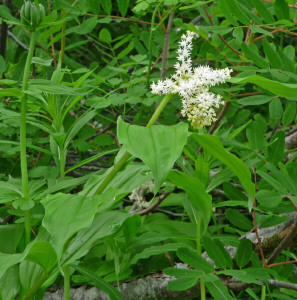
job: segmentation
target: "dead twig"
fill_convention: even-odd
[[[292,239],[296,236],[297,232],[297,221],[295,221],[290,231],[286,236],[274,250],[270,257],[267,260],[267,264],[269,265],[273,263],[278,257],[282,251],[288,247]]]

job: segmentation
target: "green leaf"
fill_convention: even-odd
[[[253,95],[255,96],[250,96],[242,98],[237,101],[237,103],[244,105],[261,105],[271,101],[273,97],[272,96],[264,95]]]
[[[213,240],[216,245],[216,246],[223,255],[224,255],[226,263],[226,268],[233,268],[233,263],[232,258],[229,253],[224,247],[221,241],[221,240],[222,239],[217,238],[213,239]]]
[[[44,271],[43,272],[43,268],[39,265],[25,260],[20,263],[19,268],[19,277],[21,285],[21,290],[19,296],[20,299],[23,299],[24,296],[30,289],[38,280],[42,275]]]
[[[294,62],[295,60],[295,48],[291,45],[287,45],[284,49],[284,53],[285,55],[288,59],[290,61]]]
[[[215,242],[210,238],[206,236],[203,236],[201,240],[204,248],[209,257],[214,261],[217,267],[225,269],[227,264],[224,254]]]
[[[100,0],[100,3],[104,11],[107,15],[111,15],[112,7],[112,0]]]
[[[274,5],[274,9],[275,13],[277,16],[278,20],[284,20],[282,19],[290,20],[290,11],[288,3],[287,4],[286,0],[275,0]]]
[[[252,249],[252,245],[251,241],[245,238],[241,240],[238,248],[236,254],[236,262],[240,268],[242,268],[246,266],[250,260],[251,259]]]
[[[288,126],[294,121],[296,114],[296,110],[297,108],[296,103],[292,102],[290,102],[285,109],[285,110],[282,117],[282,123],[284,126]]]
[[[116,50],[117,49],[127,42],[130,41],[133,36],[132,34],[127,34],[129,35],[124,35],[120,41],[116,43],[113,47],[113,50]],[[137,56],[136,54],[136,58],[138,56],[143,57],[142,55],[138,54]],[[144,58],[141,60],[140,61],[141,61],[145,59],[146,57],[146,55],[144,55]],[[133,59],[131,55],[130,57],[132,59]],[[136,62],[140,62],[138,61],[136,61]]]
[[[282,161],[285,155],[285,133],[282,131],[277,131],[273,136],[271,139],[271,143],[268,148],[268,158],[267,156],[268,161],[275,165]]]
[[[228,137],[228,140],[232,140],[233,139],[242,132],[245,128],[249,126],[249,125],[252,121],[253,120],[249,120],[249,121],[233,131]]]
[[[10,88],[2,89],[1,87],[0,92],[0,96],[6,96],[6,97],[10,96],[21,97],[23,94],[21,90],[16,88]]]
[[[57,256],[55,251],[50,243],[46,241],[36,241],[32,246],[28,254],[25,259],[28,261],[30,261],[40,265],[44,270],[47,274],[57,263]]]
[[[281,118],[282,116],[282,104],[279,98],[274,98],[269,104],[269,109],[270,117],[277,120]]]
[[[64,255],[62,259],[61,265],[68,265],[86,254],[91,247],[93,247],[93,243],[100,239],[111,235],[118,231],[123,223],[127,218],[131,217],[131,214],[121,211],[112,211],[110,212],[105,212],[101,213],[99,217],[95,218],[93,222],[89,227],[78,232],[75,238],[73,238],[66,250]]]
[[[196,1],[194,4],[186,6],[180,7],[179,10],[184,10],[194,8],[199,6],[206,5],[208,3],[212,2],[212,0],[208,1]]]
[[[263,130],[257,122],[253,121],[249,126],[246,131],[246,134],[251,147],[259,152],[262,150],[265,144],[265,139]]]
[[[151,232],[147,232],[132,240],[130,244],[129,245],[128,249],[134,249],[139,248],[143,246],[151,245],[158,242],[163,241],[165,241],[170,238],[176,238],[180,235],[164,233]]]
[[[175,252],[180,248],[184,246],[184,244],[178,243],[168,243],[170,244],[166,244],[158,246],[154,246],[146,247],[142,252],[135,254],[129,262],[130,265],[136,264],[140,259],[145,259],[155,255],[163,254],[164,253],[173,251]]]
[[[77,119],[69,129],[67,132],[67,135],[65,139],[63,147],[65,148],[66,150],[69,144],[73,139],[77,133],[81,130],[83,126],[93,118],[96,114],[96,109],[89,109]]]
[[[33,79],[29,80],[29,86],[28,91],[39,94],[43,92],[45,93],[63,95],[76,95],[83,94],[85,93],[78,92],[75,88],[56,83],[50,80],[42,79]]]
[[[261,0],[252,0],[252,2],[254,6],[258,12],[260,16],[264,19],[266,23],[274,23],[275,21],[272,15]]]
[[[99,39],[104,42],[110,44],[112,40],[112,38],[110,33],[108,29],[104,28],[100,31],[99,35]]]
[[[54,195],[49,195],[43,200],[41,202],[45,208],[45,215],[43,219],[42,224],[51,235],[51,242],[57,254],[58,258],[60,258],[62,254],[64,245],[70,237],[80,230],[91,225],[97,208],[97,197],[85,197],[77,195],[59,193]]]
[[[209,152],[215,157],[224,163],[227,167],[231,169],[234,173],[240,180],[244,189],[247,192],[249,200],[249,209],[251,209],[254,201],[255,191],[254,185],[251,180],[251,175],[249,170],[245,164],[236,156],[226,151],[218,137],[209,135],[200,135],[196,134],[192,136],[200,143],[203,148]]]
[[[97,17],[92,17],[83,21],[80,25],[72,27],[66,33],[66,34],[71,33],[79,34],[80,35],[84,35],[90,33],[96,26],[98,22],[97,19]]]
[[[257,75],[252,75],[252,76],[240,78],[241,77],[233,77],[228,81],[230,82],[238,84],[245,83],[252,83],[257,85],[275,94],[283,97],[292,98],[296,98],[297,90],[297,84],[287,84],[276,81],[271,80]]]
[[[251,26],[250,27],[251,31],[253,34],[257,33],[261,33],[263,35],[268,36],[273,38],[274,37],[272,33],[270,31],[266,30],[259,26],[253,25]]]
[[[235,226],[239,228],[247,231],[252,229],[253,227],[252,222],[246,217],[238,211],[234,209],[227,209],[226,214],[226,218]]]
[[[278,225],[279,224],[283,223],[289,220],[290,220],[290,218],[286,216],[280,215],[281,216],[275,215],[271,215],[273,216],[270,216],[260,224],[260,228],[267,228]]]
[[[214,271],[214,266],[199,255],[195,251],[188,248],[180,248],[179,250],[178,248],[177,254],[180,260],[194,268],[198,270],[204,272],[202,273],[206,274],[210,273]]]
[[[122,300],[123,298],[119,290],[118,290],[114,287],[108,283],[100,277],[87,269],[80,266],[78,266],[74,264],[71,265],[71,266],[83,275],[90,279],[93,283],[94,282],[96,286],[107,294],[108,294],[111,300]]]
[[[168,175],[169,172],[172,168],[174,163],[181,154],[184,146],[186,144],[188,131],[188,124],[182,123],[172,126],[163,126],[161,125],[149,127],[145,127],[133,125],[124,122],[119,117],[118,122],[117,133],[119,142],[125,146],[128,152],[129,152],[134,156],[139,158],[148,166],[149,166],[153,174],[155,181],[155,193],[157,192]]]
[[[278,193],[273,191],[267,190],[260,190],[256,195],[256,199],[257,199],[259,203],[265,207],[270,208],[276,207],[280,204],[282,200],[282,196]]]
[[[123,225],[123,229],[126,245],[130,246],[131,243],[138,231],[141,225],[142,221],[141,217],[137,214],[134,214],[134,215],[126,220],[125,221]]]
[[[288,191],[284,188],[280,182],[271,176],[269,175],[265,172],[259,170],[257,172],[263,179],[269,183],[271,187],[276,189],[277,190],[282,194],[288,194]]]
[[[134,189],[138,187],[152,179],[152,174],[147,166],[142,164],[129,164],[124,170],[120,171],[110,183],[105,190],[106,192],[110,189],[118,189],[120,194],[127,193],[131,192]],[[90,196],[94,195],[99,186],[104,178],[105,178],[107,173],[99,176],[92,176],[85,185],[83,191],[79,194]]]
[[[232,184],[228,182],[226,182],[223,184],[223,188],[224,192],[229,199],[235,200],[239,200],[246,201],[247,198],[246,195],[242,194],[244,193]],[[223,203],[222,201],[221,203]]]
[[[227,288],[222,282],[219,278],[218,280],[209,282],[205,282],[205,284],[207,288],[215,300],[235,300],[229,293]],[[203,281],[203,278],[202,279]]]
[[[18,293],[20,289],[19,270],[18,266],[14,265],[6,271],[3,277],[0,281],[0,299],[15,299],[15,297]]]
[[[36,64],[43,65],[49,67],[51,64],[53,60],[54,59],[42,59],[38,57],[33,57],[31,61],[32,65],[33,63]]]
[[[3,76],[1,75],[5,72],[6,68],[6,63],[2,55],[0,55],[0,76]]]
[[[120,59],[121,59],[129,54],[134,48],[134,41],[132,40],[125,49],[122,50],[117,56],[118,61]]]
[[[276,48],[274,44],[273,43],[269,43],[266,38],[263,38],[262,40],[264,52],[266,57],[269,61],[273,68],[277,68],[278,69],[282,68],[282,62],[280,57],[276,50]]]
[[[204,158],[200,156],[195,161],[195,170],[194,175],[200,182],[204,188],[206,188],[208,184],[210,175],[210,164]]]
[[[206,193],[204,188],[201,184],[198,179],[190,176],[186,174],[179,171],[173,171],[169,174],[168,178],[173,184],[186,191],[188,198],[193,206],[197,210],[197,214],[193,217],[197,218],[201,218],[202,222],[201,227],[201,234],[203,234],[207,228],[211,217],[212,209],[211,200],[211,196]]]
[[[232,31],[233,29],[232,27],[222,26],[199,26],[198,33],[200,30],[207,33],[212,32],[222,35],[224,35]],[[195,31],[197,31],[196,27],[190,26],[188,26],[192,29],[196,28],[195,29]],[[193,25],[192,23],[191,25]],[[194,31],[193,29],[192,31]]]
[[[226,19],[234,26],[238,26],[239,24],[234,18],[230,10],[230,5],[228,1],[229,0],[220,0],[219,2],[221,10]]]
[[[0,17],[5,19],[9,21],[8,23],[11,24],[21,24],[21,22],[16,18],[11,15],[9,8],[5,5],[0,5]]]
[[[253,44],[247,45],[244,41],[241,45],[241,48],[244,53],[253,63],[261,68],[265,69],[269,68],[269,65],[267,61],[258,54],[258,48]]]
[[[23,225],[19,224],[11,224],[7,225],[1,225],[0,228],[0,252],[5,253],[11,253],[11,254],[15,253],[19,242],[21,238],[24,231],[24,229]],[[1,190],[1,194],[3,192],[2,188],[0,185]],[[7,184],[9,185],[8,181]]]
[[[17,254],[8,254],[0,253],[0,282],[2,278],[2,277],[9,268],[21,262],[25,258],[26,254],[27,253]]]
[[[93,156],[81,161],[68,169],[67,170],[65,173],[66,174],[71,171],[84,165],[107,154],[113,153],[119,150],[115,149],[114,150],[106,151]]]
[[[128,9],[130,0],[117,0],[119,10],[122,16],[125,17],[126,14]]]
[[[237,0],[228,0],[228,5],[230,10],[235,17],[242,23],[246,25],[250,25],[250,21],[246,14],[245,13],[239,6]]]
[[[284,174],[283,170],[284,169],[280,170],[273,165],[272,163],[268,162],[266,164],[266,167],[270,170],[272,174],[289,192],[290,193],[296,195],[297,193],[297,187],[294,179],[288,175],[286,169]],[[286,192],[285,194],[287,194]]]
[[[183,277],[173,281],[170,281],[168,284],[168,289],[172,290],[173,291],[183,291],[188,289],[192,287],[197,284],[198,280],[198,278],[196,277],[190,276],[188,276]]]
[[[5,85],[13,85],[17,83],[17,81],[9,79],[0,79],[0,84]]]
[[[227,270],[219,271],[218,274],[223,274],[227,276],[231,276],[236,278],[241,281],[251,284],[256,284],[260,285],[262,284],[260,280],[259,282],[259,279],[262,279],[262,273],[259,277],[259,274],[255,273],[256,274],[251,273],[253,272],[245,271],[249,269],[244,269],[246,270]]]

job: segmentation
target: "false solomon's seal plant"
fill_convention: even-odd
[[[193,128],[198,129],[211,125],[212,122],[216,121],[216,114],[215,109],[219,108],[219,105],[223,103],[220,96],[210,92],[209,87],[222,83],[231,78],[230,76],[231,70],[227,68],[219,70],[215,70],[207,66],[200,66],[193,69],[192,66],[192,61],[190,56],[192,48],[192,40],[195,34],[187,30],[187,34],[182,35],[181,40],[179,43],[180,46],[177,51],[178,55],[178,62],[173,66],[176,70],[175,74],[170,78],[164,80],[160,80],[156,83],[151,84],[152,93],[160,95],[173,94],[178,93],[182,99],[183,108],[181,112],[183,116],[187,116]]]
[[[21,166],[22,178],[22,186],[23,198],[24,202],[27,207],[25,218],[25,223],[26,243],[28,244],[30,241],[31,219],[30,214],[30,210],[29,187],[27,167],[26,146],[26,125],[27,103],[27,96],[26,91],[28,87],[28,83],[31,63],[35,44],[36,34],[36,30],[44,18],[45,16],[45,11],[44,7],[41,3],[37,6],[29,1],[27,1],[21,8],[20,14],[22,25],[30,31],[30,44],[24,71],[22,89],[24,93],[23,97],[21,99],[21,116],[20,139]]]

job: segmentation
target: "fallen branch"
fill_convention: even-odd
[[[268,258],[267,263],[268,265],[273,263],[278,257],[282,251],[282,250],[286,249],[289,245],[289,244],[296,235],[297,233],[297,221],[295,221],[290,231],[280,243],[274,250],[270,257]]]

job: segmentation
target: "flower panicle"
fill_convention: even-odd
[[[191,52],[193,47],[192,42],[195,34],[187,30],[187,34],[182,35],[177,52],[177,61],[174,67],[176,71],[174,75],[164,80],[160,80],[156,83],[151,84],[152,93],[160,95],[173,94],[177,93],[181,96],[183,108],[181,112],[183,116],[187,116],[193,128],[199,129],[205,126],[208,126],[216,120],[216,113],[214,109],[220,107],[218,106],[224,103],[221,100],[221,96],[209,92],[209,88],[217,84],[223,83],[230,78],[231,70],[227,68],[223,69],[213,69],[208,66],[200,66],[193,69],[192,67]]]

